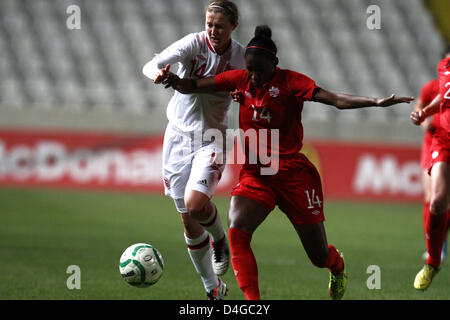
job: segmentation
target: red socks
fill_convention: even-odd
[[[328,245],[329,252],[328,255],[327,259],[322,267],[325,268],[325,267],[329,269],[332,274],[336,275],[342,272],[344,267],[344,262],[342,258],[334,246],[330,245]]]
[[[447,226],[447,218],[446,214],[442,214],[436,215],[430,213],[427,220],[426,229],[426,236],[425,234],[427,249],[429,255],[425,263],[434,266],[432,267],[439,268],[441,261],[441,252],[444,240],[446,236]]]
[[[425,204],[424,202],[423,212],[422,210],[422,215],[423,229],[425,237],[426,238],[427,229],[426,229],[428,224],[430,212],[430,202],[426,202]]]
[[[244,231],[234,228],[229,228],[229,236],[231,255],[231,260],[233,268],[239,287],[243,292],[247,300],[260,300],[260,296],[258,284],[258,273],[257,264],[252,250],[250,244],[252,235]],[[328,247],[329,251],[327,259],[322,267],[323,268],[328,268],[333,274],[337,274],[341,273],[344,267],[344,261],[334,246],[330,245]]]
[[[257,264],[252,250],[250,244],[252,235],[244,231],[234,228],[229,228],[229,236],[231,255],[231,260],[234,272],[239,286],[243,292],[247,300],[260,300],[260,296],[258,284],[258,273]]]
[[[434,266],[432,267],[439,268],[441,261],[441,252],[444,240],[446,238],[449,216],[450,213],[447,210],[446,214],[437,215],[431,214],[430,209],[430,203],[428,202],[424,204],[423,213],[423,222],[427,251],[429,255],[425,263]]]

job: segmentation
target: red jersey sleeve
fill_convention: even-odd
[[[432,102],[432,101],[436,96],[439,92],[439,80],[438,82],[437,78],[426,83],[423,87],[421,91],[419,99],[421,100],[424,105],[425,106]]]
[[[241,89],[242,86],[244,82],[246,74],[246,70],[231,70],[222,73],[215,76],[216,85],[223,91],[231,91],[237,89]]]
[[[303,74],[292,71],[290,71],[288,75],[288,84],[290,89],[293,95],[299,100],[311,100],[315,91],[320,88],[316,85],[315,81]]]

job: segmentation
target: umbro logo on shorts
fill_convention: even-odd
[[[203,180],[199,180],[197,183],[202,185],[207,186],[208,184],[206,179],[201,179]]]

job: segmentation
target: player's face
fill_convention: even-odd
[[[275,73],[276,69],[276,62],[265,57],[265,56],[261,55],[247,54],[245,58],[246,64],[247,73],[252,83],[255,87],[260,88],[267,82],[271,80]]]
[[[227,17],[221,13],[207,12],[206,14],[205,29],[207,33],[211,43],[215,50],[218,54],[222,54],[228,48],[231,39],[231,35],[233,31],[237,25],[232,25],[229,21]]]

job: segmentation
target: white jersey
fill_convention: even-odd
[[[190,78],[197,79],[214,76],[228,70],[241,69],[245,68],[244,58],[245,48],[233,39],[230,47],[223,55],[218,55],[211,44],[206,32],[206,31],[190,34],[174,43],[155,57],[143,67],[143,74],[153,80],[160,69],[164,68],[168,64],[180,63],[177,74],[180,78]],[[167,107],[167,117],[170,123],[181,131],[187,133],[198,131],[202,132],[211,128],[220,129],[224,134],[228,125],[227,112],[232,99],[227,91],[213,94],[181,94],[176,90]]]

